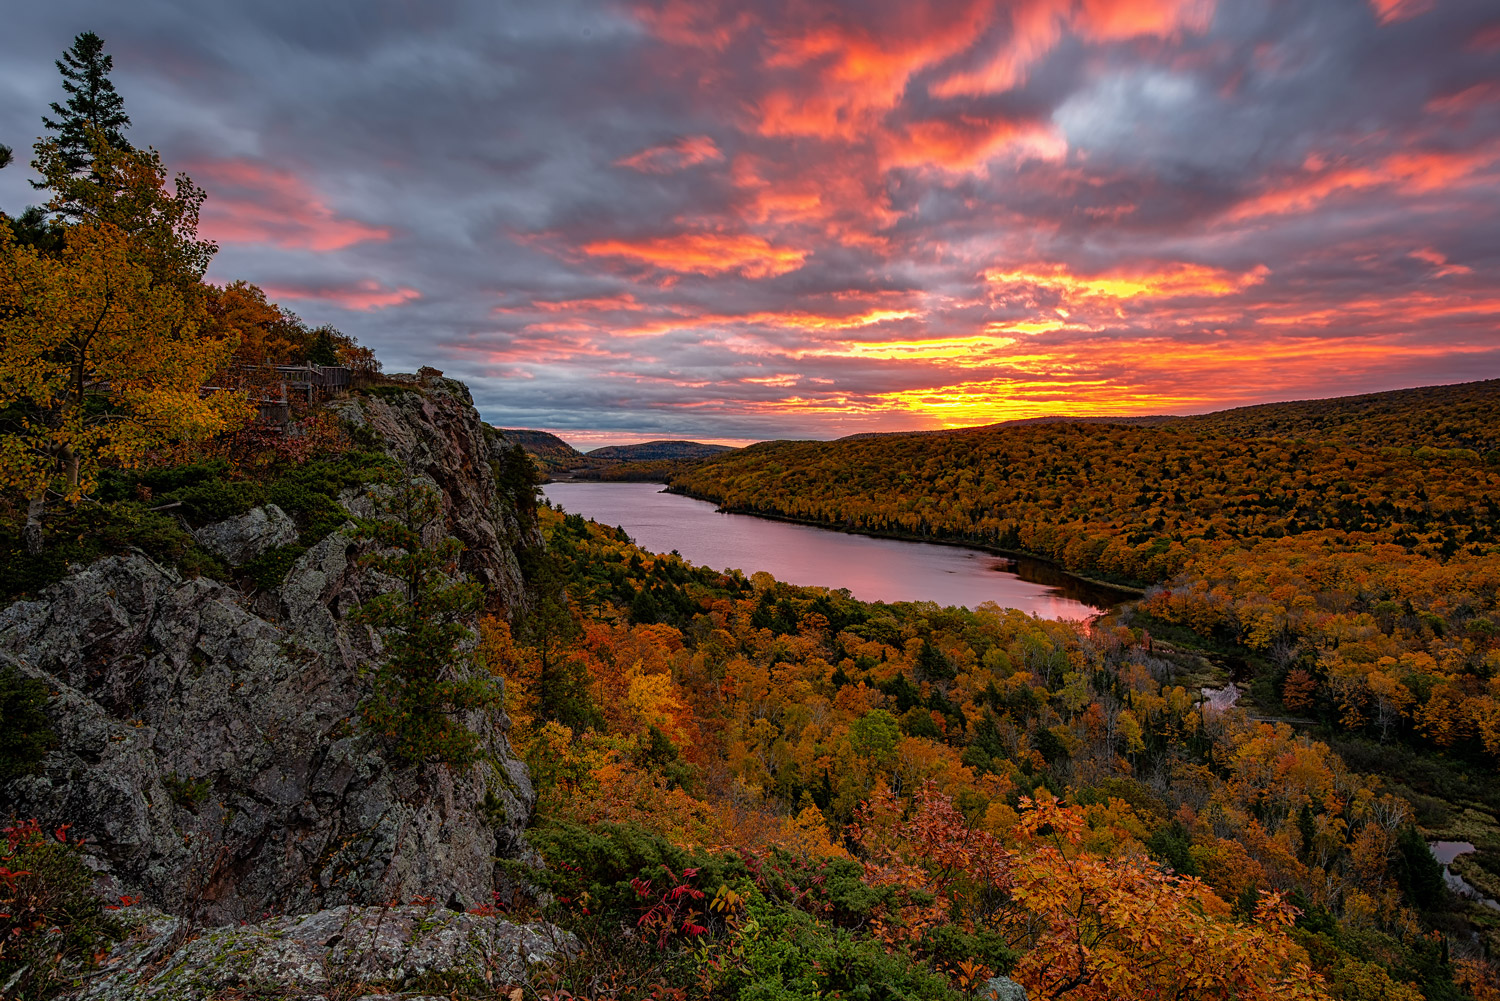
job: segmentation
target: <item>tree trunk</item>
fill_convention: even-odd
[[[27,519],[22,534],[26,552],[31,555],[36,555],[41,552],[43,543],[42,524],[42,519],[45,509],[45,492],[29,499],[27,514]]]
[[[69,498],[72,503],[76,503],[76,496],[79,484],[79,456],[70,443],[63,446],[59,456],[64,468]]]

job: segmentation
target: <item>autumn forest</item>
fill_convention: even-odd
[[[1500,1001],[1500,379],[1225,409],[1188,416],[1063,417],[731,447],[662,440],[582,455],[548,432],[494,427],[468,387],[433,367],[388,373],[373,349],[331,324],[306,322],[270,288],[214,271],[220,248],[202,225],[209,192],[133,140],[102,38],[85,31],[57,64],[64,84],[30,160],[42,204],[0,219],[0,998],[324,998],[334,999],[1018,1001]],[[797,587],[755,567],[703,567],[545,499],[547,478],[647,481],[738,514],[1027,559],[1110,589],[1119,601],[1084,621],[1042,618],[991,603],[861,602],[840,581]]]

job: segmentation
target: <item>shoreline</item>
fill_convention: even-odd
[[[977,542],[962,541],[949,538],[925,537],[909,533],[887,532],[845,528],[837,525],[806,518],[724,507],[714,500],[663,484],[664,492],[714,504],[720,512],[761,518],[872,538],[925,543],[974,550],[1018,560],[1035,562],[1054,572],[1090,586],[1116,592],[1130,599],[1144,597],[1145,588],[1090,577],[1067,570],[1048,558],[1022,551],[1009,550]]]

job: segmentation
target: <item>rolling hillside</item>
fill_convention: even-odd
[[[638,444],[600,447],[585,454],[591,459],[609,459],[627,462],[642,461],[700,459],[735,450],[729,446],[678,440],[656,440]]]
[[[1500,378],[1476,382],[1416,388],[1344,397],[1263,404],[1168,420],[1168,426],[1244,438],[1284,438],[1355,443],[1379,447],[1471,449],[1483,454],[1500,450]]]

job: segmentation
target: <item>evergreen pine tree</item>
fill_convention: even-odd
[[[4,144],[0,144],[0,169],[2,169],[10,164],[13,160],[13,151],[11,147]]]
[[[501,695],[475,654],[466,621],[483,609],[483,594],[480,584],[456,578],[460,542],[449,537],[432,546],[423,540],[424,528],[442,516],[441,498],[433,487],[413,480],[393,482],[388,496],[375,501],[384,518],[361,520],[355,536],[377,542],[380,548],[363,556],[360,562],[402,582],[403,589],[375,597],[355,608],[351,619],[379,628],[385,660],[373,670],[373,693],[359,705],[367,729],[387,741],[394,757],[407,764],[439,762],[461,769],[483,756],[481,737],[464,719],[497,709]]]
[[[1317,829],[1314,816],[1309,805],[1304,803],[1299,811],[1297,823],[1299,832],[1300,842],[1298,857],[1305,864],[1311,864]]]
[[[91,139],[96,136],[112,147],[123,150],[132,148],[122,133],[131,123],[123,108],[123,100],[108,77],[113,65],[112,57],[104,53],[102,39],[92,32],[83,32],[76,36],[72,46],[56,64],[63,78],[63,87],[68,96],[66,106],[53,102],[50,107],[57,120],[43,116],[44,127],[57,133],[57,142],[68,166],[74,173],[81,173],[91,166],[93,159]]]

